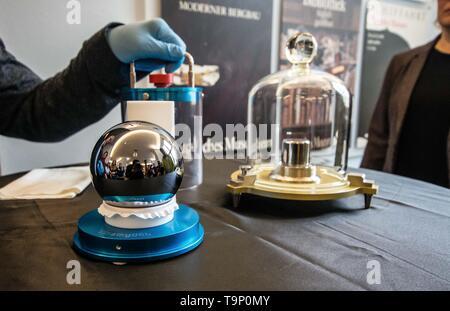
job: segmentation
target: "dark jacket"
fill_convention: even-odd
[[[368,142],[361,165],[362,167],[389,172],[394,172],[398,150],[398,144],[401,130],[412,92],[424,65],[430,51],[435,45],[439,38],[425,45],[394,56],[390,63],[387,70],[380,95],[374,111],[369,129],[369,135]],[[447,158],[450,162],[450,132],[447,141]]]
[[[59,141],[73,134],[79,130],[99,120],[109,112],[119,101],[120,89],[128,84],[128,66],[117,59],[112,52],[106,40],[106,32],[118,24],[111,24],[101,30],[84,43],[76,58],[72,60],[67,68],[53,77],[43,81],[27,67],[18,61],[6,49],[0,38],[0,134],[29,140],[46,142]],[[47,57],[51,57],[51,50]]]

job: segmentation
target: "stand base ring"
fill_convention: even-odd
[[[191,208],[185,205],[179,205],[179,209],[174,214],[173,220],[163,225],[155,227],[140,229],[129,229],[117,228],[109,225],[105,222],[104,217],[99,214],[97,210],[89,212],[80,218],[78,225],[78,232],[74,235],[73,248],[82,255],[98,260],[112,262],[145,262],[165,259],[181,255],[194,249],[203,242],[204,231],[197,212]]]

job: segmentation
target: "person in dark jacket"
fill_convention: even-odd
[[[450,187],[450,37],[450,0],[438,0],[438,21],[442,29],[441,35],[436,39],[425,45],[395,56],[391,61],[386,74],[381,93],[370,124],[368,142],[361,166],[367,168],[385,171],[429,182],[446,187]]]
[[[120,91],[122,87],[129,85],[129,63],[135,61],[138,79],[151,71],[165,67],[166,72],[173,72],[183,63],[186,45],[161,18],[149,21],[125,25],[115,23],[109,24],[86,41],[76,57],[72,60],[67,68],[53,77],[43,81],[39,77],[7,51],[2,40],[0,38],[0,134],[7,136],[42,142],[54,142],[63,140],[81,129],[99,120],[117,105],[120,100]]]

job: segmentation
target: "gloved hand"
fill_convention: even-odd
[[[130,63],[134,61],[136,70],[150,72],[165,67],[166,72],[170,73],[178,69],[183,62],[186,46],[182,39],[175,33],[163,19],[158,18],[149,21],[118,26],[110,30],[107,36],[108,42],[115,56],[123,63]]]

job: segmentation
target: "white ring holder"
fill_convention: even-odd
[[[173,219],[175,211],[179,208],[175,196],[169,201],[160,205],[146,207],[141,205],[137,205],[136,208],[130,207],[123,207],[113,206],[103,202],[98,209],[100,215],[104,216],[105,222],[110,225],[115,227],[127,229],[138,229],[154,227],[168,223]]]

